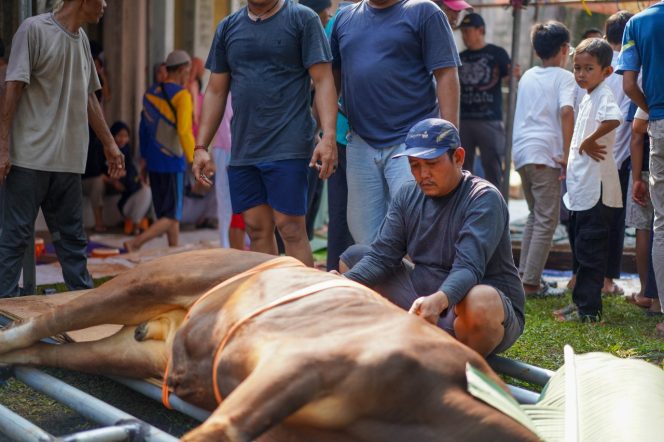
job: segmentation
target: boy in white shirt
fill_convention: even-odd
[[[583,322],[600,322],[602,309],[601,292],[606,269],[610,223],[614,214],[612,208],[622,208],[622,196],[617,169],[612,152],[615,140],[615,130],[622,121],[622,114],[611,91],[604,81],[612,72],[611,63],[613,52],[607,41],[597,39],[586,39],[577,46],[574,57],[574,76],[578,85],[588,92],[581,102],[574,130],[566,173],[567,191],[563,201],[571,214],[573,226],[573,248],[578,265],[577,276],[572,298],[574,303],[553,313],[558,321],[579,320]]]
[[[530,212],[524,229],[519,266],[519,272],[526,295],[535,296],[563,295],[563,290],[554,289],[540,282],[559,217],[560,195],[560,180],[565,176],[561,165],[566,167],[574,125],[574,99],[575,85],[572,73],[562,68],[568,62],[570,35],[568,29],[561,23],[554,21],[534,25],[531,32],[531,41],[537,54],[542,60],[542,65],[531,68],[521,77],[517,99],[513,137],[513,160],[517,171],[520,175],[526,200]]]

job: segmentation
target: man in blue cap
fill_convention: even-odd
[[[405,152],[395,156],[407,156],[415,180],[405,184],[392,201],[376,239],[370,246],[354,245],[341,255],[341,271],[351,268],[344,276],[373,288],[399,306],[444,329],[460,341],[484,355],[502,352],[511,346],[523,332],[525,295],[512,256],[507,205],[498,190],[487,181],[462,170],[465,156],[456,127],[446,120],[431,118],[415,124],[407,134]],[[408,254],[414,266],[403,260]]]

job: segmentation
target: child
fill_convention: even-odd
[[[515,168],[521,177],[524,193],[530,210],[524,231],[519,266],[519,270],[526,295],[535,296],[563,295],[564,290],[553,289],[547,284],[541,284],[542,273],[547,259],[558,220],[560,201],[560,179],[564,174],[560,167],[566,165],[574,126],[574,75],[563,68],[569,60],[570,38],[569,30],[561,23],[551,21],[534,25],[531,32],[531,41],[537,54],[542,60],[542,66],[530,68],[521,78],[517,100],[513,136],[513,157]]]
[[[563,201],[573,217],[574,234],[574,252],[578,265],[577,276],[572,297],[574,304],[553,312],[558,321],[579,320],[583,322],[597,322],[601,320],[602,309],[601,292],[606,269],[610,222],[614,215],[612,208],[622,208],[622,197],[616,164],[612,154],[616,129],[622,121],[622,114],[609,88],[603,81],[612,73],[611,63],[613,54],[611,46],[603,39],[588,39],[581,42],[576,49],[574,57],[574,76],[577,84],[588,92],[581,102],[574,130],[566,173],[567,191]]]
[[[125,157],[126,171],[126,175],[120,179],[110,180],[111,185],[122,194],[118,204],[118,209],[125,218],[125,225],[124,230],[125,234],[137,234],[142,230],[146,230],[148,226],[147,218],[146,217],[151,207],[152,201],[151,190],[142,177],[138,173],[133,160],[133,153],[129,143],[130,135],[129,127],[123,121],[117,121],[111,126],[110,131],[113,136],[116,143]]]

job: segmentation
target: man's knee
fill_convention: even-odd
[[[306,238],[307,238],[305,220],[304,216],[284,216],[277,218],[276,226],[284,242],[289,243],[298,242]]]
[[[503,303],[501,296],[495,288],[485,285],[479,285],[472,288],[461,302],[455,306],[455,310],[457,317],[454,324],[454,328],[458,338],[462,340],[463,336],[468,334],[494,336],[498,331],[502,332],[503,328],[502,324],[505,318],[505,313]]]

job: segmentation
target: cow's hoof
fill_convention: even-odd
[[[147,336],[148,332],[148,324],[147,322],[143,322],[137,326],[134,333],[134,337],[136,341],[141,342],[145,340]]]

